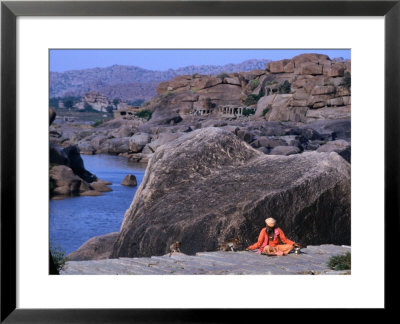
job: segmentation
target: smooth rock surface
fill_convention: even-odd
[[[136,175],[129,174],[125,176],[121,184],[125,186],[137,186],[137,180],[135,176]]]
[[[114,232],[105,235],[93,237],[87,241],[80,247],[75,251],[67,255],[67,259],[70,261],[95,260],[107,259],[111,253],[113,245],[119,233],[118,232]]]

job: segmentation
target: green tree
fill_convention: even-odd
[[[223,73],[219,73],[219,74],[215,76],[218,78],[224,79],[230,76],[225,72],[221,72]]]
[[[54,98],[50,98],[49,101],[49,106],[53,108],[57,108],[55,109],[59,108],[59,102],[60,98],[58,97],[52,97]]]
[[[247,116],[255,114],[255,110],[253,109],[244,108],[243,111],[243,116]]]
[[[263,117],[268,113],[269,109],[270,108],[265,108],[262,112],[262,117]]]
[[[289,94],[291,91],[291,83],[289,81],[285,80],[279,87],[279,93],[284,94]]]
[[[72,100],[68,100],[64,101],[64,104],[65,108],[71,109],[72,108],[74,104]]]
[[[351,86],[351,76],[350,72],[345,72],[343,79],[341,83],[341,85],[347,88],[350,88]]]
[[[142,110],[139,112],[134,114],[138,117],[141,118],[143,118],[149,120],[151,119],[152,113],[150,110]]]
[[[106,109],[107,113],[112,114],[114,109],[112,106],[107,106]]]
[[[258,87],[260,83],[261,82],[257,79],[254,79],[250,81],[250,85],[252,89],[254,89]]]
[[[242,102],[247,106],[248,106],[256,104],[260,98],[264,96],[264,93],[262,92],[258,95],[252,94],[248,95],[244,101]]]

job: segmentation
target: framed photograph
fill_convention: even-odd
[[[393,302],[388,297],[396,282],[387,252],[398,234],[399,105],[400,1],[259,1],[1,1],[1,187],[1,321],[6,323],[33,322],[192,322],[222,322],[238,313],[260,312],[266,309],[336,309],[355,308],[392,309]],[[84,230],[78,240],[73,236],[88,223],[96,221],[101,228],[103,220],[85,218],[79,213],[98,197],[87,197],[69,211],[68,220],[54,214],[52,207],[63,208],[63,198],[77,192],[82,196],[102,195],[108,188],[106,168],[114,168],[110,161],[84,158],[86,170],[78,153],[67,146],[69,139],[64,138],[77,115],[88,118],[73,135],[82,154],[120,154],[132,160],[146,162],[158,179],[149,178],[145,165],[137,170],[140,195],[152,198],[147,210],[137,201],[128,206],[122,204],[122,195],[133,195],[129,188],[136,179],[131,175],[123,186],[114,187],[115,207],[105,201],[103,211],[105,220],[117,207],[127,211],[121,229],[90,233]],[[322,234],[345,251],[351,246],[351,270],[332,275],[312,276],[300,266],[296,272],[284,272],[284,263],[293,257],[301,236],[305,246],[318,242],[319,224],[310,220],[305,207],[298,217],[287,205],[288,200],[299,205],[309,198],[311,209],[328,218],[334,215],[338,221]],[[221,271],[210,261],[210,272],[202,268],[189,273],[175,255],[212,251],[223,246],[232,254],[239,242],[265,253],[275,255],[277,273]],[[324,178],[297,196],[290,190],[276,195],[268,204],[254,205],[256,189],[245,190],[250,196],[235,194],[244,188],[244,178],[251,179],[255,169],[243,168],[244,156],[277,155],[258,172],[270,172],[267,186],[295,174],[318,173],[322,168],[334,178],[345,179],[334,183]],[[114,270],[93,272],[83,262],[80,269],[65,271],[61,276],[51,241],[59,238],[64,221],[74,226],[65,230],[60,241],[77,260],[105,255],[116,258],[157,256],[175,267],[168,276],[155,272],[151,261],[140,276]],[[122,68],[120,58],[130,50],[131,55],[141,54],[158,74],[123,86],[119,83],[128,72]],[[185,224],[185,195],[193,206],[202,202],[208,214],[220,220],[207,219],[192,226]],[[100,75],[100,58],[107,57],[115,77],[114,87],[104,78],[81,84],[82,80],[93,77],[82,73],[83,69],[92,68]],[[235,227],[212,209],[218,206],[224,214],[235,204],[249,221]],[[288,229],[287,250],[277,248],[260,250],[279,235],[273,216]],[[210,145],[220,145],[225,154],[208,161],[206,152],[202,155],[196,143],[203,140]],[[343,122],[328,134],[323,127],[311,129],[310,122],[337,118]],[[156,220],[182,213],[176,220],[185,231],[174,230],[175,225],[162,226],[150,218],[156,213]],[[248,53],[245,59],[253,59],[245,71],[229,64],[239,52]],[[261,133],[255,117],[276,124],[275,134]],[[295,160],[295,156],[306,156],[303,169],[295,163],[292,169],[282,172],[281,163]],[[212,60],[186,61],[188,57],[218,57],[222,58],[211,70]],[[171,189],[176,193],[158,201],[150,186],[167,193]],[[326,160],[315,162],[303,151],[320,151]],[[118,121],[102,140],[101,128],[111,120]],[[85,246],[86,250],[77,248],[88,238],[112,232]],[[74,172],[67,186],[55,173]],[[325,186],[329,187],[324,195],[313,198],[314,192]],[[141,222],[131,226],[133,209]],[[244,120],[252,122],[253,132],[242,126]],[[111,240],[105,251],[97,251],[106,240]],[[243,173],[242,179],[230,164],[236,158],[235,167]],[[122,138],[126,140],[126,150],[118,151]],[[179,150],[168,146],[175,139],[179,142]],[[264,239],[257,237],[261,226],[265,226]],[[190,165],[188,155],[203,163]],[[233,194],[217,196],[223,187]],[[97,128],[96,138],[84,131]],[[271,289],[276,298],[263,300]],[[212,241],[216,232],[225,242]],[[97,256],[87,257],[88,245]],[[154,239],[158,234],[163,243],[161,248]],[[227,138],[225,143],[214,143],[216,138]],[[161,165],[168,155],[173,163]],[[265,210],[271,215],[262,225]],[[160,106],[170,108],[167,117]],[[279,58],[273,59],[273,52],[281,52]],[[218,169],[218,179],[209,176]],[[299,185],[293,178],[287,186]],[[196,175],[183,172],[191,167]],[[313,251],[321,257],[325,249]],[[332,141],[337,147],[327,151]],[[136,123],[134,132],[127,128]],[[49,208],[49,185],[52,200]],[[198,184],[184,187],[185,182]]]

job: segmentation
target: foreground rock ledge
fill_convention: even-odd
[[[328,268],[327,263],[330,257],[344,254],[351,251],[350,247],[330,245],[310,246],[302,250],[302,254],[296,255],[292,253],[284,257],[266,256],[251,252],[201,252],[194,256],[187,255],[180,253],[174,253],[171,257],[167,255],[144,258],[125,258],[89,261],[70,261],[66,263],[66,267],[59,273],[63,275],[182,275],[269,275],[283,275],[305,274],[312,275],[336,275],[351,274],[351,270],[335,271]]]
[[[307,245],[338,244],[350,245],[350,164],[336,153],[305,152],[301,154],[286,156],[269,156],[257,151],[231,133],[217,128],[210,127],[194,131],[158,148],[150,161],[144,178],[129,209],[126,211],[120,233],[114,245],[111,257],[140,257],[163,255],[169,252],[169,245],[174,241],[182,242],[182,252],[189,255],[204,251],[216,251],[219,242],[236,237],[245,245],[255,242],[266,217],[274,217],[290,239]]]

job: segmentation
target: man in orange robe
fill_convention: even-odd
[[[283,232],[279,227],[275,227],[276,223],[276,220],[272,218],[268,218],[264,221],[266,222],[266,227],[262,229],[259,235],[258,241],[254,244],[248,247],[247,250],[254,250],[258,249],[257,253],[272,255],[277,255],[279,256],[286,255],[295,247],[300,247],[300,245],[290,240],[285,236]],[[282,242],[284,244],[279,244]]]

